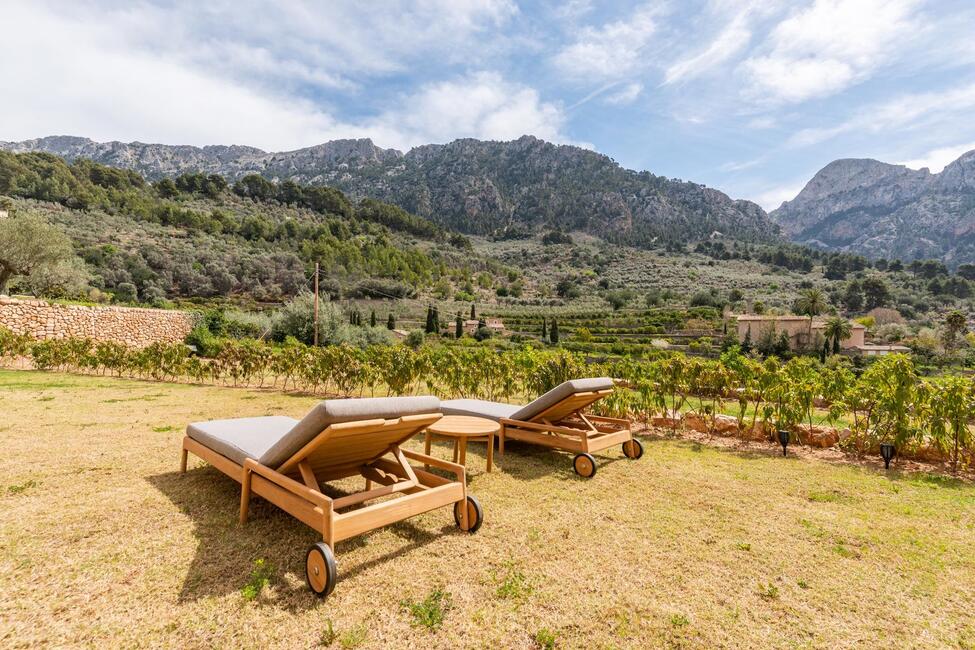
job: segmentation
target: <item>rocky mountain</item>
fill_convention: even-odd
[[[975,151],[970,151],[951,163],[941,173],[933,174],[927,169],[918,170],[868,159],[845,159],[832,162],[817,173],[794,200],[784,203],[770,215],[793,241],[827,248],[861,253],[871,256],[906,259],[939,258],[952,265],[975,261]]]
[[[718,191],[698,184],[625,169],[606,156],[574,146],[556,145],[528,136],[509,142],[457,140],[448,144],[419,146],[406,153],[377,147],[368,139],[334,141],[296,151],[272,153],[245,146],[213,146],[201,147],[119,142],[100,143],[81,137],[55,136],[20,142],[0,142],[0,150],[49,152],[69,159],[88,158],[103,164],[134,169],[151,179],[193,171],[221,174],[232,180],[256,173],[272,179],[335,186],[355,198],[370,197],[396,204],[407,210],[463,232],[515,237],[545,229],[581,230],[623,243],[645,246],[702,239],[717,233],[744,240],[761,241],[778,238],[778,228],[757,204],[733,199]]]

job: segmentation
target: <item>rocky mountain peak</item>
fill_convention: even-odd
[[[841,159],[829,163],[812,178],[795,199],[784,203],[770,215],[794,241],[830,248],[879,256],[904,258],[933,257],[955,262],[975,260],[975,150],[965,154],[947,166],[941,173],[933,174],[927,169],[916,170],[871,159]]]

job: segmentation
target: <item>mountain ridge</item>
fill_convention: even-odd
[[[112,142],[102,143],[76,136],[51,136],[18,142],[0,142],[0,148],[15,152],[44,151],[70,159],[89,158],[101,164],[135,169],[151,180],[187,172],[219,173],[232,181],[254,173],[276,180],[335,186],[354,198],[374,197],[463,232],[497,236],[524,236],[542,229],[580,230],[622,243],[652,248],[706,238],[717,232],[739,240],[764,241],[778,240],[779,230],[761,207],[750,201],[732,199],[718,190],[695,183],[625,169],[607,156],[571,145],[556,145],[527,135],[507,142],[460,139],[448,143],[420,145],[405,152],[381,148],[367,138],[336,140],[286,152],[270,152],[242,145],[171,145]]]
[[[874,257],[895,257],[903,259],[936,258],[950,264],[956,264],[975,261],[975,149],[962,155],[938,173],[931,173],[927,167],[917,170],[872,159],[837,159],[819,170],[796,197],[769,213],[787,237],[798,243],[863,254]]]

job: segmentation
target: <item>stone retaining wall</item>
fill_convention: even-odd
[[[196,318],[195,314],[183,311],[107,306],[83,306],[52,304],[42,300],[17,299],[0,295],[0,326],[19,334],[27,334],[37,339],[85,338],[96,340],[110,340],[120,342],[132,347],[144,347],[156,342],[178,342],[183,340],[192,328]]]

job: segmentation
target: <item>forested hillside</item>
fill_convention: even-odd
[[[510,273],[499,264],[472,254],[468,239],[392,205],[365,198],[356,204],[335,188],[304,186],[288,181],[276,185],[259,176],[246,176],[230,186],[222,176],[191,173],[150,183],[135,171],[108,167],[82,159],[70,163],[45,153],[15,154],[0,151],[0,192],[9,213],[34,212],[63,229],[92,274],[91,286],[148,301],[170,297],[243,296],[259,300],[279,300],[306,288],[314,262],[321,262],[324,289],[333,295],[405,297],[442,280],[462,287],[477,272],[507,280]]]
[[[291,152],[267,153],[250,147],[226,146],[195,147],[137,143],[96,143],[85,138],[51,137],[0,145],[11,151],[49,151],[70,159],[85,157],[109,165],[137,170],[153,180],[189,171],[220,174],[232,180],[256,173],[274,180],[333,186],[358,199],[368,197],[387,201],[457,231],[503,238],[526,238],[541,230],[580,230],[626,245],[648,248],[674,248],[718,233],[741,241],[774,241],[779,230],[759,206],[749,201],[733,200],[721,192],[695,183],[625,169],[607,156],[578,147],[555,145],[527,135],[511,142],[462,139],[443,145],[423,145],[406,153],[378,147],[368,140],[339,140]]]

